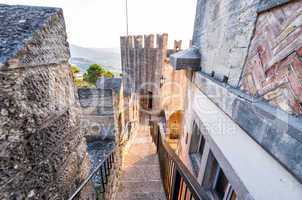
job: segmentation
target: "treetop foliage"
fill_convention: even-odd
[[[95,85],[99,77],[102,77],[113,78],[113,73],[105,69],[101,66],[97,64],[91,64],[85,73],[84,76],[84,81],[86,81],[90,83]]]

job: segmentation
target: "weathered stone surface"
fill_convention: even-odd
[[[103,78],[99,78],[96,83],[96,87],[99,89],[112,90],[116,93],[118,94],[120,90],[121,86],[121,78],[111,78],[101,77]]]
[[[66,38],[65,25],[61,9],[19,6],[10,6],[0,5],[0,12],[1,23],[0,30],[0,63],[0,147],[1,151],[0,168],[0,199],[66,199],[86,176],[91,164],[87,159],[86,142],[80,129],[80,112],[68,62],[69,54],[68,44]]]
[[[173,54],[170,57],[169,56],[171,65],[176,69],[174,70],[187,69],[199,70],[201,69],[200,66],[201,59],[199,58],[201,57],[198,49],[196,48],[191,48],[187,50],[186,50]]]
[[[208,74],[215,72],[214,77],[222,81],[224,77],[228,77],[228,83],[237,88],[249,45],[253,32],[256,20],[256,9],[258,0],[210,0],[212,1],[198,0],[193,40],[193,46],[197,46],[199,48],[201,56],[201,65],[202,71]]]
[[[115,103],[118,99],[115,98],[114,93],[111,87],[115,87],[115,84],[112,84],[112,81],[107,80],[108,85],[106,84],[107,89],[78,89],[79,99],[81,106],[82,111],[81,126],[85,133],[85,137],[89,140],[97,139],[98,140],[110,139],[114,141],[117,137],[115,127],[115,118],[114,113],[115,109],[114,106],[116,105]],[[118,88],[115,89],[119,90]]]
[[[60,198],[65,197],[75,185],[76,172],[83,161],[76,152],[77,146],[85,140],[79,131],[79,112],[77,104],[75,100],[72,79],[69,75],[69,65],[61,65],[48,68],[46,67],[27,70],[7,71],[1,73],[2,78],[0,91],[1,95],[0,102],[2,114],[0,117],[1,141],[1,146],[3,159],[0,166],[7,170],[2,171],[1,177],[2,177],[1,183],[5,183],[12,178],[15,179],[2,190],[3,195],[7,192],[14,194],[14,192],[24,195],[32,190],[35,190],[35,197],[42,198],[42,195],[49,195],[50,190],[55,190]],[[58,175],[66,169],[70,169],[73,172]],[[70,157],[76,156],[74,162],[69,163]],[[82,153],[85,152],[85,148],[81,148]],[[70,179],[67,183],[64,179]],[[26,183],[26,188],[22,183]]]
[[[302,113],[302,66],[301,57],[299,54],[299,50],[302,46],[302,1],[294,1],[294,2],[278,7],[267,12],[261,13],[258,18],[255,32],[250,48],[241,83],[241,89],[252,95],[259,97],[263,97],[273,105],[278,107],[292,114],[301,115]]]
[[[258,12],[262,12],[267,11],[275,7],[282,5],[291,1],[294,1],[292,0],[260,0],[259,4],[258,5],[257,10]]]
[[[93,88],[87,89],[81,89],[83,88],[79,89],[78,88],[79,100],[84,114],[89,115],[103,116],[108,115],[113,115],[113,103],[114,103],[112,91],[111,89],[91,89]]]
[[[25,6],[12,6],[0,5],[0,19],[1,23],[0,32],[0,70],[6,69],[8,66],[2,66],[8,63],[10,68],[17,68],[29,66],[36,66],[48,64],[58,64],[68,60],[70,55],[66,39],[65,26],[62,9],[53,8],[33,7]]]
[[[167,33],[162,35],[157,35],[156,40],[156,47],[154,43],[155,39],[154,35],[136,36],[121,37],[121,51],[123,76],[123,80],[124,90],[129,92],[130,91],[136,92],[139,91],[143,91],[145,95],[146,91],[152,91],[159,86],[159,82],[161,69],[165,58],[167,54]],[[144,46],[142,41],[144,40]]]

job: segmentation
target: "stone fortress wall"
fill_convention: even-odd
[[[104,139],[108,138],[114,139],[114,103],[115,103],[113,91],[110,89],[100,89],[96,88],[94,89],[88,88],[86,89],[83,88],[79,89],[78,88],[79,100],[81,106],[82,114],[81,126],[85,130],[85,134],[86,138],[95,138]]]
[[[142,110],[149,110],[150,96],[152,96],[152,109],[154,112],[158,112],[164,108],[167,112],[167,117],[177,110],[183,110],[184,100],[183,98],[186,86],[185,76],[186,72],[175,72],[169,63],[169,55],[178,51],[181,50],[182,40],[174,41],[174,47],[171,49],[168,48],[168,34],[158,34],[156,36],[152,34],[150,35],[125,36],[121,37],[121,53],[123,76],[123,86],[127,96],[134,95],[139,102],[140,108]],[[172,101],[171,97],[175,96],[179,100]]]
[[[155,43],[155,37],[151,34],[152,35],[138,36],[129,36],[121,37],[121,56],[123,76],[124,90],[127,94],[136,93],[141,95],[145,99],[142,104],[144,108],[148,107],[146,99],[147,99],[150,92],[157,97],[159,94],[159,86],[161,74],[161,70],[167,53],[167,34],[157,35],[156,40],[156,46]],[[158,99],[157,101],[153,101],[153,105],[156,106],[158,105]]]
[[[62,9],[50,8],[0,5],[0,112],[0,147],[1,151],[0,168],[0,199],[66,199],[88,175],[90,168],[90,164],[86,148],[86,141],[80,128],[80,109],[68,61],[70,56]]]

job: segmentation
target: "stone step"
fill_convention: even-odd
[[[156,149],[155,145],[147,144],[132,144],[127,153],[130,155],[137,155],[146,156],[151,155],[156,153]]]
[[[152,142],[153,142],[151,137],[149,136],[139,136],[131,143],[134,144],[152,144]]]
[[[150,154],[152,155],[145,156],[137,155],[133,155],[125,157],[123,161],[123,166],[126,168],[130,167],[128,166],[139,165],[150,165],[159,164],[158,162],[158,158],[156,154]]]
[[[118,190],[119,192],[128,193],[159,193],[164,192],[163,189],[161,180],[151,181],[126,181],[122,180],[120,183]]]
[[[116,200],[164,200],[166,199],[164,191],[160,174],[160,170],[158,156],[156,152],[156,148],[152,141],[151,135],[149,134],[150,130],[147,126],[141,126],[137,131],[134,136],[129,148],[125,153],[122,164],[122,170]]]
[[[138,136],[151,136],[149,131],[140,131],[138,134]]]
[[[121,179],[124,181],[160,181],[160,170],[159,165],[133,165],[135,166],[131,166],[125,170],[127,170],[126,174],[124,171],[121,175]]]
[[[116,198],[116,200],[166,200],[166,197],[164,192],[151,192],[149,193],[119,193]]]

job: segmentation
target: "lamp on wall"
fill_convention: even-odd
[[[160,87],[162,87],[165,82],[166,78],[162,75],[160,79]]]

